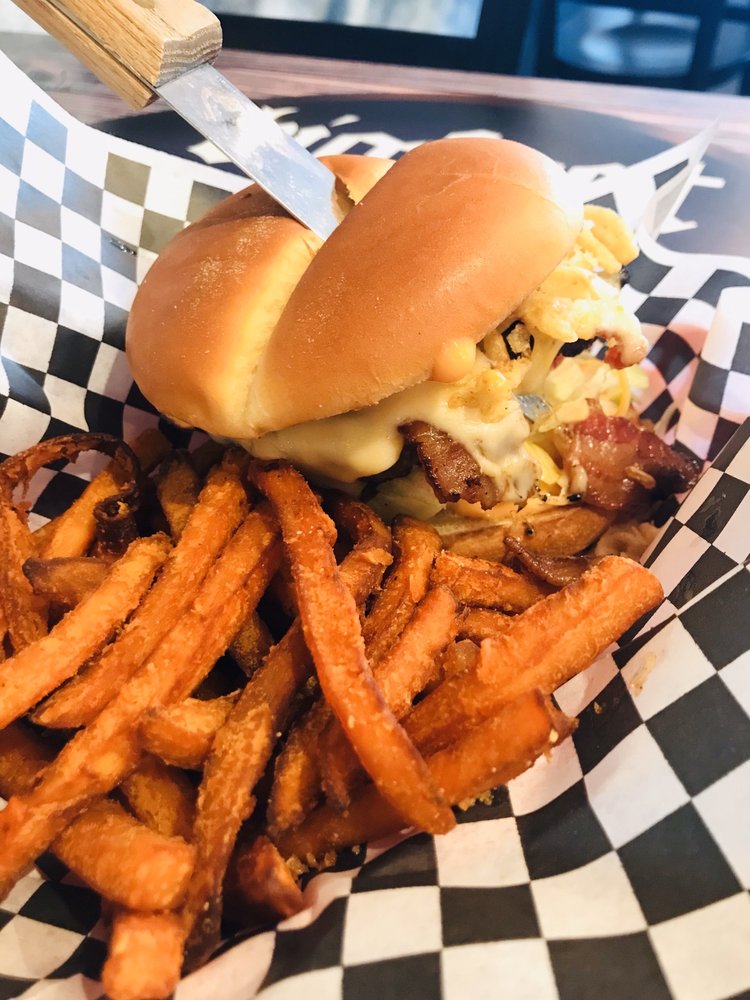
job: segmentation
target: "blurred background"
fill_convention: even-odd
[[[750,0],[517,0],[204,0],[222,19],[226,47],[388,63],[535,76],[669,87],[686,90],[750,93]],[[39,30],[7,0],[0,0],[0,32]]]

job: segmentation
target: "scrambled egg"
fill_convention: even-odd
[[[616,213],[600,206],[585,206],[584,225],[571,252],[536,291],[523,302],[504,330],[492,331],[480,346],[493,367],[477,375],[456,393],[455,405],[477,405],[487,420],[501,414],[513,394],[537,394],[548,406],[533,423],[523,448],[537,466],[536,494],[549,503],[563,503],[586,488],[580,477],[571,483],[552,441],[551,432],[561,424],[585,420],[589,414],[589,400],[596,400],[606,415],[626,415],[631,409],[633,393],[647,386],[646,374],[637,366],[648,346],[635,316],[624,307],[619,298],[621,270],[639,253],[630,229]],[[584,353],[555,362],[563,344],[598,338],[606,340],[609,347],[617,347],[621,369]]]

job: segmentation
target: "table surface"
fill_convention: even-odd
[[[721,122],[715,144],[750,158],[750,98],[720,94],[709,94],[432,69],[383,65],[232,50],[224,50],[215,64],[234,84],[255,100],[335,94],[411,97],[422,95],[474,98],[501,98],[613,114],[642,124],[668,142],[680,141],[716,120]],[[55,41],[47,36],[0,33],[0,48],[61,105],[85,123],[125,116],[129,110]]]

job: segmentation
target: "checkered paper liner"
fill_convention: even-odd
[[[643,253],[632,269],[628,295],[652,341],[643,413],[666,424],[677,443],[712,462],[699,484],[668,522],[646,559],[664,582],[668,600],[587,671],[558,692],[560,707],[581,719],[574,737],[484,804],[460,815],[458,829],[438,841],[421,834],[342,854],[335,870],[318,875],[305,888],[309,908],[270,931],[228,943],[211,963],[179,984],[176,1000],[204,998],[420,998],[628,998],[710,1000],[746,995],[750,987],[750,846],[750,649],[747,515],[750,499],[750,294],[750,262],[744,259],[678,255],[658,246],[658,231],[681,204],[709,139],[705,134],[640,164],[593,180],[588,198],[617,207],[639,229]],[[160,420],[132,383],[122,350],[126,315],[138,282],[168,238],[243,180],[103,135],[71,119],[9,63],[0,58],[0,452],[8,454],[46,437],[72,430],[102,430],[129,437]],[[19,996],[63,1000],[101,996],[97,978],[105,950],[98,899],[48,854],[0,905],[0,998]],[[33,493],[35,525],[56,513],[78,493],[90,468],[79,466],[38,476]],[[160,424],[180,444],[192,435]]]

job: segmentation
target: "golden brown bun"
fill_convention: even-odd
[[[137,294],[127,329],[127,353],[133,374],[144,395],[168,417],[216,435],[240,439],[366,406],[427,378],[441,346],[458,338],[480,339],[513,311],[568,253],[582,222],[581,206],[562,170],[541,154],[517,143],[490,139],[449,139],[421,145],[385,173],[391,162],[347,155],[325,160],[357,201],[378,181],[324,244],[255,187],[237,193],[173,240],[153,265]]]

